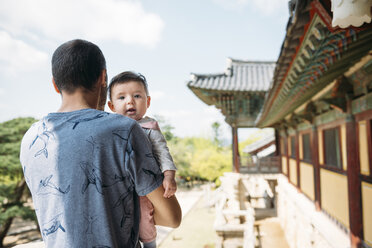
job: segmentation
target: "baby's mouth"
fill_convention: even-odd
[[[126,112],[129,114],[134,114],[136,111],[136,109],[134,108],[129,108]]]

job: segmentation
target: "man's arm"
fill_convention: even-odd
[[[146,195],[152,203],[154,207],[154,216],[155,224],[158,225],[170,227],[175,228],[179,226],[181,222],[182,216],[182,212],[178,201],[175,196],[168,198],[163,197],[164,193],[164,189],[162,185],[156,189]]]

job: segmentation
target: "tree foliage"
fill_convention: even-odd
[[[226,171],[231,171],[232,165],[232,157],[230,148],[222,148],[217,145],[211,140],[199,137],[187,137],[185,138],[178,138],[176,142],[169,142],[168,144],[175,163],[178,169],[177,175],[183,178],[189,178],[205,180],[213,182]]]
[[[205,139],[201,138],[194,138],[195,151],[197,151],[193,154],[193,158],[191,161],[191,171],[195,171],[198,176],[203,179],[210,181],[216,181],[224,172],[231,171],[232,167],[232,156],[231,149],[227,148],[222,148],[217,144],[210,140]]]
[[[21,141],[24,134],[36,120],[33,118],[17,118],[6,122],[0,123],[0,247],[2,246],[4,238],[9,229],[14,217],[20,217],[30,219],[35,219],[35,215],[33,210],[31,210],[29,206],[25,206],[25,202],[24,202],[29,194],[26,185],[23,175],[22,168],[19,159]]]
[[[184,178],[204,180],[213,182],[226,171],[231,171],[232,167],[232,155],[230,146],[228,147],[222,147],[220,137],[220,123],[214,122],[211,127],[214,133],[214,137],[210,139],[198,137],[184,137],[186,138],[177,137],[172,131],[174,128],[169,124],[166,121],[163,117],[158,115],[159,116],[155,116],[167,141],[173,159],[178,169],[177,174],[180,178]]]
[[[170,141],[176,137],[173,133],[172,130],[175,128],[169,124],[165,121],[164,117],[163,117],[159,115],[155,115],[155,118],[158,122],[161,128],[162,133],[167,141]]]
[[[222,147],[218,139],[219,135],[216,133],[217,135],[211,139],[199,137],[189,137],[181,138],[174,135],[172,139],[168,141],[169,148],[175,163],[178,169],[177,174],[180,178],[193,180],[194,179],[203,180],[213,182],[226,171],[231,171],[232,167],[232,155],[230,147]],[[219,126],[212,126],[215,132],[218,131]]]
[[[222,144],[221,137],[221,129],[220,131],[221,124],[218,122],[214,122],[213,124],[212,122],[212,126],[214,137],[213,141],[219,148]]]

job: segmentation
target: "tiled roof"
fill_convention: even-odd
[[[249,61],[237,60],[229,58],[228,61],[228,66],[225,73],[217,74],[192,74],[192,80],[188,82],[188,88],[196,88],[217,91],[251,91],[255,92],[260,91],[269,91],[275,66],[275,62],[269,62]]]
[[[272,133],[270,133],[258,140],[246,146],[243,150],[244,153],[250,153],[260,149],[261,148],[266,146],[275,141],[275,135],[272,131]]]

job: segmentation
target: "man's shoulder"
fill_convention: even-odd
[[[22,143],[24,143],[24,142],[37,134],[39,129],[42,127],[42,120],[37,120],[39,121],[34,122],[25,133],[22,139]]]
[[[38,125],[39,126],[45,125],[46,128],[52,128],[55,126],[59,126],[59,132],[68,132],[83,131],[78,133],[82,133],[83,136],[86,132],[97,133],[101,133],[108,132],[116,130],[124,130],[130,131],[137,122],[127,117],[121,115],[98,110],[92,109],[83,109],[83,110],[61,113],[50,113],[46,116],[41,119]]]
[[[136,121],[130,118],[119,114],[113,113],[104,112],[108,114],[108,119],[110,119],[110,120],[118,123],[119,124],[124,124],[132,126],[136,124]]]
[[[136,121],[132,119],[119,114],[104,112],[108,115],[107,116],[101,120],[95,126],[97,134],[98,133],[106,133],[108,132],[114,134],[122,134],[119,136],[126,136],[125,140],[131,133],[132,133],[133,129],[136,125],[138,125]]]

